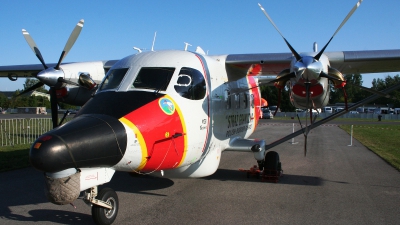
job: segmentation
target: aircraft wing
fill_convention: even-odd
[[[0,77],[9,77],[10,79],[14,79],[20,77],[26,77],[24,78],[35,77],[40,71],[44,70],[44,68],[42,64],[29,64],[25,65],[18,65],[4,66],[0,66]],[[103,68],[106,70],[110,69],[118,60],[107,60],[105,61],[101,61],[103,64]],[[56,66],[56,63],[51,63],[47,64],[48,67],[52,67]],[[67,64],[74,64],[72,63],[64,63],[60,66]]]
[[[329,52],[324,53],[329,59],[331,67],[335,68],[344,74],[361,73],[359,74],[370,73],[395,72],[400,71],[400,49],[393,50],[380,50],[358,51],[351,51]],[[260,65],[261,69],[259,73],[253,75],[276,75],[283,70],[289,68],[292,58],[292,53],[261,53],[259,54],[233,54],[227,55],[226,62],[226,68],[229,80],[237,80],[247,75],[252,66],[256,64]]]

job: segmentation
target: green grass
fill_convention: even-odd
[[[23,168],[30,166],[29,159],[29,152],[30,144],[25,144],[21,145],[15,145],[14,147],[10,146],[4,146],[0,147],[0,172],[1,172],[18,169]]]
[[[387,162],[398,170],[400,170],[400,152],[399,148],[400,140],[399,142],[400,132],[400,124],[395,123],[390,125],[353,125],[353,137],[356,139]],[[350,133],[351,125],[340,125],[341,128],[349,133]]]

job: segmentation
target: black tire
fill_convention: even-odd
[[[269,171],[279,171],[281,170],[280,165],[279,155],[277,152],[273,151],[268,151],[266,155],[264,161],[264,170]]]
[[[119,207],[119,202],[118,197],[115,191],[110,188],[103,188],[99,193],[97,197],[97,199],[98,199],[111,204],[113,207],[111,210],[95,205],[92,206],[92,217],[95,223],[99,225],[109,225],[113,223],[117,216]]]

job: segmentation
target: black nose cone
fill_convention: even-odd
[[[121,160],[126,150],[127,138],[125,128],[119,120],[111,116],[95,114],[89,114],[87,115],[82,115],[63,125],[41,136],[34,142],[30,150],[30,163],[37,169],[46,172],[56,172],[70,168],[97,167],[109,167],[114,165]]]

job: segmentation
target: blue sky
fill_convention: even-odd
[[[237,1],[233,0],[169,1],[136,0],[102,1],[82,1],[70,0],[66,1],[2,0],[0,18],[0,65],[36,64],[40,63],[27,44],[20,30],[25,28],[31,35],[41,51],[46,63],[56,63],[73,28],[80,19],[85,19],[85,24],[79,38],[63,62],[118,59],[134,53],[133,46],[151,49],[154,32],[158,31],[154,50],[171,49],[184,49],[184,41],[193,44],[189,49],[194,51],[197,45],[212,54],[290,52],[285,43],[258,7],[257,2],[261,3],[289,42],[298,52],[312,51],[312,45],[316,40],[320,49],[327,42],[352,7],[356,4],[357,0],[309,0],[305,1],[295,0],[254,0]],[[365,0],[329,45],[326,51],[400,49],[400,25],[399,21],[400,0],[385,0],[379,1]],[[13,83],[4,77],[0,83],[0,91],[10,91],[23,88],[24,78]],[[389,74],[371,74],[363,76],[364,86],[370,86],[372,78],[382,78]]]

